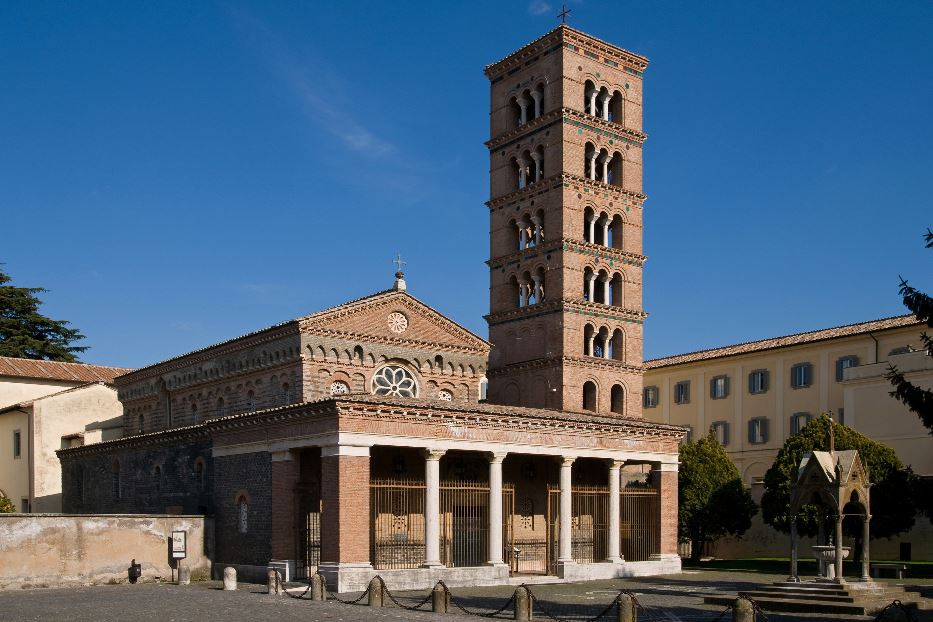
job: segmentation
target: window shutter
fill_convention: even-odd
[[[768,419],[764,418],[760,420],[761,422],[761,431],[762,443],[767,443],[769,439],[768,430]]]
[[[723,379],[724,390],[723,397],[728,397],[730,388],[729,384],[729,377],[727,376],[726,375]]]
[[[753,372],[748,375],[748,390],[749,394],[753,394],[755,392],[754,389],[754,379],[756,374],[757,373]]]
[[[727,422],[722,424],[723,426],[723,446],[728,446],[730,441],[729,436],[729,425]]]
[[[754,424],[754,420],[748,420],[748,443],[755,443],[754,430],[755,425]]]
[[[688,382],[684,384],[684,403],[689,403],[690,399],[690,386],[689,382]]]
[[[808,386],[812,384],[812,364],[807,363],[804,368],[804,372],[805,380],[804,385]]]
[[[836,378],[837,382],[843,380],[843,371],[844,369],[843,364],[844,358],[839,358],[836,363]]]
[[[799,432],[798,427],[796,414],[792,414],[790,418],[790,427],[791,435],[795,435]]]
[[[762,392],[766,392],[769,388],[769,371],[765,370],[766,371],[762,371]]]
[[[715,399],[717,397],[715,392],[716,382],[716,378],[714,378],[710,380],[710,397],[711,399]]]

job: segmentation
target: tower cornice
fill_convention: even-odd
[[[574,239],[561,238],[556,240],[544,242],[538,246],[490,259],[485,262],[491,269],[497,269],[524,261],[530,261],[542,255],[558,251],[569,251],[595,257],[600,260],[615,261],[626,264],[642,267],[647,258],[646,256],[622,250]]]
[[[594,59],[599,59],[611,66],[620,66],[639,77],[649,64],[648,58],[636,54],[566,25],[562,24],[556,28],[522,47],[504,58],[485,67],[484,72],[491,82],[495,82],[534,62],[538,57],[552,53],[562,48],[574,53]]]
[[[564,299],[559,299],[498,312],[489,314],[484,317],[490,326],[512,322],[555,313],[574,313],[590,317],[615,321],[641,324],[648,314],[638,309],[580,301]]]
[[[587,194],[601,195],[605,198],[621,199],[630,198],[634,207],[641,208],[643,203],[648,197],[643,194],[612,185],[576,176],[565,172],[561,172],[517,190],[485,202],[490,209],[496,209],[511,202],[525,200],[561,187],[574,188],[582,191]]]
[[[551,126],[559,121],[606,136],[611,139],[623,141],[636,145],[641,146],[647,138],[647,133],[625,127],[620,124],[593,116],[571,108],[559,108],[543,115],[525,124],[494,137],[484,143],[488,149],[493,150],[507,147],[516,141],[521,140]]]
[[[644,373],[645,369],[642,365],[634,365],[621,361],[596,357],[551,356],[552,357],[543,357],[497,367],[491,365],[487,371],[487,377],[506,376],[513,372],[547,368],[556,366],[606,370],[611,370],[621,372]]]

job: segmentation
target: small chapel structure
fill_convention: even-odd
[[[141,368],[116,378],[126,438],[60,451],[65,512],[198,513],[214,518],[214,564],[236,567],[242,576],[261,578],[273,562],[298,579],[318,570],[335,591],[362,590],[376,573],[391,587],[429,587],[442,578],[450,585],[499,584],[511,574],[543,574],[574,580],[677,572],[677,448],[687,429],[642,418],[642,212],[642,81],[647,59],[563,25],[485,69],[491,85],[490,192],[490,343],[411,296],[400,270],[391,289]]]

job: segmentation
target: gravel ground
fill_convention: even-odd
[[[241,583],[237,592],[223,592],[218,582],[203,582],[184,587],[156,583],[0,592],[0,621],[59,620],[66,622],[143,620],[205,622],[209,620],[239,621],[274,620],[279,621],[438,620],[432,612],[412,612],[390,605],[380,609],[342,604],[334,601],[320,603],[266,594],[265,586]],[[620,589],[632,590],[644,608],[638,619],[643,622],[714,622],[724,607],[702,604],[703,595],[713,592],[737,593],[784,577],[754,573],[703,571],[688,571],[678,575],[569,584],[543,584],[530,586],[538,601],[534,619],[547,620],[547,614],[570,620],[585,620],[603,611],[614,599]],[[471,611],[489,612],[503,605],[515,590],[514,586],[452,588],[455,600]],[[772,613],[766,617],[773,622],[809,622],[832,619],[822,615],[792,615]],[[429,593],[424,591],[396,593],[399,602],[414,605]],[[451,622],[478,618],[457,612],[443,618]],[[497,619],[512,619],[510,608]],[[865,620],[871,618],[843,617],[839,620]],[[602,620],[616,620],[614,611]],[[727,613],[721,620],[732,620]]]

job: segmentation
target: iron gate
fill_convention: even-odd
[[[297,534],[296,543],[296,578],[308,578],[309,567],[317,567],[320,563],[321,537],[321,501],[319,487],[315,484],[300,484],[295,486],[295,495],[296,519],[298,523],[296,527]]]

